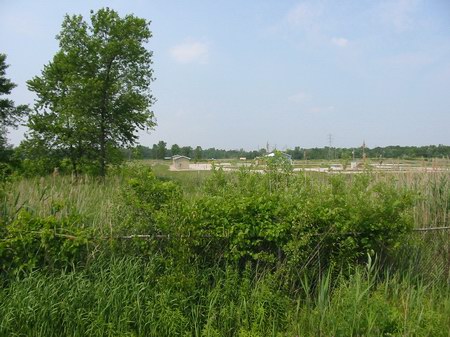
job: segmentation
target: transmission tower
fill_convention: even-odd
[[[328,159],[331,160],[332,158],[332,143],[333,137],[332,139],[332,134],[330,134],[332,133],[328,134],[328,142],[329,146],[328,151]]]

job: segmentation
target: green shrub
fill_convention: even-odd
[[[190,202],[184,222],[197,237],[209,237],[217,239],[207,241],[207,248],[202,241],[194,241],[198,252],[208,250],[209,256],[216,258],[224,256],[232,261],[240,261],[251,260],[271,263],[285,261],[293,268],[305,267],[314,257],[314,262],[324,265],[336,264],[343,266],[365,262],[367,254],[387,257],[395,254],[398,248],[406,243],[405,237],[411,230],[413,223],[411,213],[414,198],[410,192],[397,189],[391,184],[384,182],[372,183],[369,175],[356,176],[349,182],[345,176],[332,176],[319,183],[297,176],[293,176],[273,183],[273,174],[261,175],[245,172],[234,173],[226,176],[220,171],[213,174],[207,183],[204,193]]]
[[[185,247],[184,242],[187,235],[182,222],[184,209],[184,201],[180,187],[175,183],[169,180],[158,179],[150,168],[135,168],[128,176],[120,197],[120,206],[117,214],[118,224],[115,230],[115,237],[119,237],[116,247],[140,254],[152,255],[155,251],[174,255],[170,257],[177,259],[183,256],[182,252]],[[133,239],[132,235],[143,235],[147,237]],[[128,239],[119,239],[124,237]]]
[[[89,251],[89,243],[91,239],[90,230],[83,228],[82,218],[76,214],[62,218],[58,218],[55,216],[42,217],[34,216],[26,210],[22,210],[14,220],[3,227],[3,234],[0,243],[0,269],[3,274],[7,276],[30,272],[38,268],[70,268],[85,262]],[[60,206],[55,205],[55,214]]]

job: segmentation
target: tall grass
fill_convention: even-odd
[[[384,179],[394,176],[398,188],[406,188],[417,192],[417,197],[414,215],[415,222],[417,227],[431,227],[448,226],[450,223],[450,172],[403,172],[405,173],[383,174],[375,174],[375,178]]]
[[[409,189],[415,192],[417,196],[413,212],[415,227],[427,228],[428,227],[446,227],[450,226],[450,172],[434,172],[422,173],[414,172],[396,173],[394,176],[398,188],[404,188]],[[440,230],[436,231],[415,232],[411,238],[413,244],[409,246],[399,258],[401,261],[396,262],[407,266],[406,268],[412,270],[417,274],[423,275],[431,279],[438,277],[445,279],[450,283],[450,230]],[[386,179],[386,176],[380,175],[375,175],[379,179]]]
[[[72,212],[76,212],[83,215],[85,226],[90,226],[98,237],[105,237],[111,234],[118,221],[117,210],[120,206],[119,197],[126,178],[126,170],[133,170],[135,166],[131,165],[124,171],[120,171],[108,177],[106,181],[100,181],[87,175],[76,181],[70,176],[62,176],[14,180],[6,190],[6,198],[0,200],[3,218],[15,218],[21,209],[26,209],[37,216],[43,216],[54,215],[61,218]],[[382,181],[396,184],[397,188],[411,190],[417,195],[413,214],[415,227],[427,227],[448,226],[450,222],[450,172],[403,172],[401,173],[371,173],[371,179],[374,183]],[[405,261],[401,264],[412,264],[418,271],[423,272],[427,270],[434,275],[440,273],[450,278],[450,230],[441,232],[417,233],[410,237],[414,244],[404,253]],[[162,179],[169,179],[175,181],[182,186],[185,194],[194,198],[202,193],[202,189],[211,172],[170,172],[164,162],[153,166],[154,172]],[[326,174],[312,173],[300,173],[300,177],[305,177],[309,184],[315,184],[317,191],[326,191],[329,187],[329,178]],[[239,173],[225,173],[227,179],[234,182],[237,187],[240,183]],[[347,175],[346,184],[353,184],[355,179],[354,175]],[[253,189],[249,184],[248,189]]]
[[[12,181],[7,188],[6,198],[3,202],[3,209],[6,216],[13,218],[22,210],[26,210],[35,215],[45,217],[45,216],[54,215],[58,217],[63,217],[68,215],[72,212],[76,212],[83,215],[86,219],[86,224],[92,227],[101,234],[109,232],[109,228],[114,221],[116,201],[120,187],[123,183],[123,177],[119,175],[115,175],[107,178],[105,182],[89,176],[85,176],[76,180],[72,177],[66,176],[27,178]]]
[[[300,265],[297,275],[285,276],[282,262],[275,269],[266,269],[258,264],[204,266],[197,261],[163,258],[156,253],[145,258],[133,256],[122,251],[106,256],[96,255],[92,263],[74,271],[53,271],[39,270],[0,285],[0,336],[278,336],[450,336],[450,264],[449,231],[412,233],[410,245],[388,265],[369,261],[367,265],[354,268],[350,272],[316,264],[315,260],[303,270]],[[2,201],[2,215],[12,219],[24,208],[37,216],[65,217],[72,212],[79,212],[99,236],[108,236],[113,226],[117,225],[116,210],[120,205],[119,195],[126,179],[121,173],[100,181],[87,177],[77,181],[64,176],[16,180],[11,182]],[[417,192],[413,216],[416,227],[449,226],[450,182],[449,172],[434,173],[391,173],[370,175],[373,181],[388,181],[398,188]],[[172,173],[160,165],[153,169],[162,180],[175,180],[194,201],[201,192],[209,172]],[[330,189],[328,176],[315,173],[302,173],[298,178],[318,186],[317,191]],[[240,184],[239,173],[231,173],[225,177],[235,184]],[[250,178],[247,185],[240,188],[251,190],[254,182]],[[354,184],[354,177],[345,177],[345,184]]]
[[[314,288],[304,280],[302,288],[292,293],[283,288],[279,276],[269,271],[258,271],[250,268],[240,271],[230,265],[227,269],[172,268],[161,274],[159,269],[164,268],[157,260],[144,261],[136,258],[115,258],[111,260],[99,260],[84,271],[54,275],[36,272],[6,288],[0,290],[0,335],[19,336],[199,336],[450,336],[450,288],[446,285],[425,282],[410,275],[391,274],[387,271],[381,272],[373,266],[356,269],[350,278],[341,276],[333,280],[328,271]]]
[[[71,176],[63,176],[39,178],[26,178],[15,180],[8,189],[8,194],[3,206],[8,209],[8,214],[15,214],[19,208],[26,208],[41,216],[49,215],[55,212],[55,208],[61,208],[63,214],[71,209],[75,209],[91,218],[93,226],[108,227],[111,222],[116,198],[124,181],[123,174],[116,174],[108,177],[106,182],[87,176],[75,181]],[[450,172],[428,172],[376,173],[371,174],[372,182],[383,181],[394,182],[398,188],[411,190],[417,192],[417,197],[414,212],[415,227],[427,227],[448,226],[450,222]],[[186,194],[195,195],[201,193],[201,188],[212,173],[208,171],[188,172],[170,172],[166,164],[151,165],[153,170],[158,177],[178,182],[183,188]],[[327,175],[311,172],[298,174],[310,178],[310,182],[325,188],[329,183]],[[348,175],[347,180],[348,184],[352,184],[354,176]],[[233,179],[237,173],[229,173],[229,179]],[[133,171],[133,164],[128,169]],[[150,166],[151,162],[145,164]]]

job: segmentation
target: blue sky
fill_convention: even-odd
[[[8,69],[6,75],[19,85],[11,96],[18,104],[33,103],[33,94],[27,91],[26,81],[39,74],[57,50],[58,46],[55,36],[59,32],[64,14],[81,14],[87,18],[90,10],[108,6],[123,15],[130,13],[152,20],[151,29],[154,35],[147,47],[154,52],[155,81],[151,89],[158,101],[153,108],[159,125],[150,134],[140,133],[141,144],[150,146],[160,140],[173,144],[208,147],[253,149],[265,146],[266,142],[280,149],[287,147],[320,147],[328,145],[328,134],[332,135],[334,147],[357,147],[365,140],[367,146],[450,144],[450,0],[337,1],[282,1],[270,0],[236,1],[143,1],[78,1],[60,0],[46,1],[0,0],[0,52],[7,54]],[[19,144],[25,128],[10,132],[11,143]]]

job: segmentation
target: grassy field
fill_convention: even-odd
[[[244,172],[216,173],[208,171],[190,172],[170,172],[165,162],[141,162],[113,172],[103,181],[86,176],[78,180],[64,176],[12,180],[3,187],[1,242],[0,335],[9,336],[395,336],[450,336],[450,231],[413,232],[413,228],[450,226],[450,173],[369,173],[363,176],[331,176],[314,172],[293,174],[276,172],[260,175]],[[129,234],[152,234],[146,239],[120,239]],[[151,166],[155,175],[142,170],[141,166]],[[331,228],[339,232],[327,236]]]

